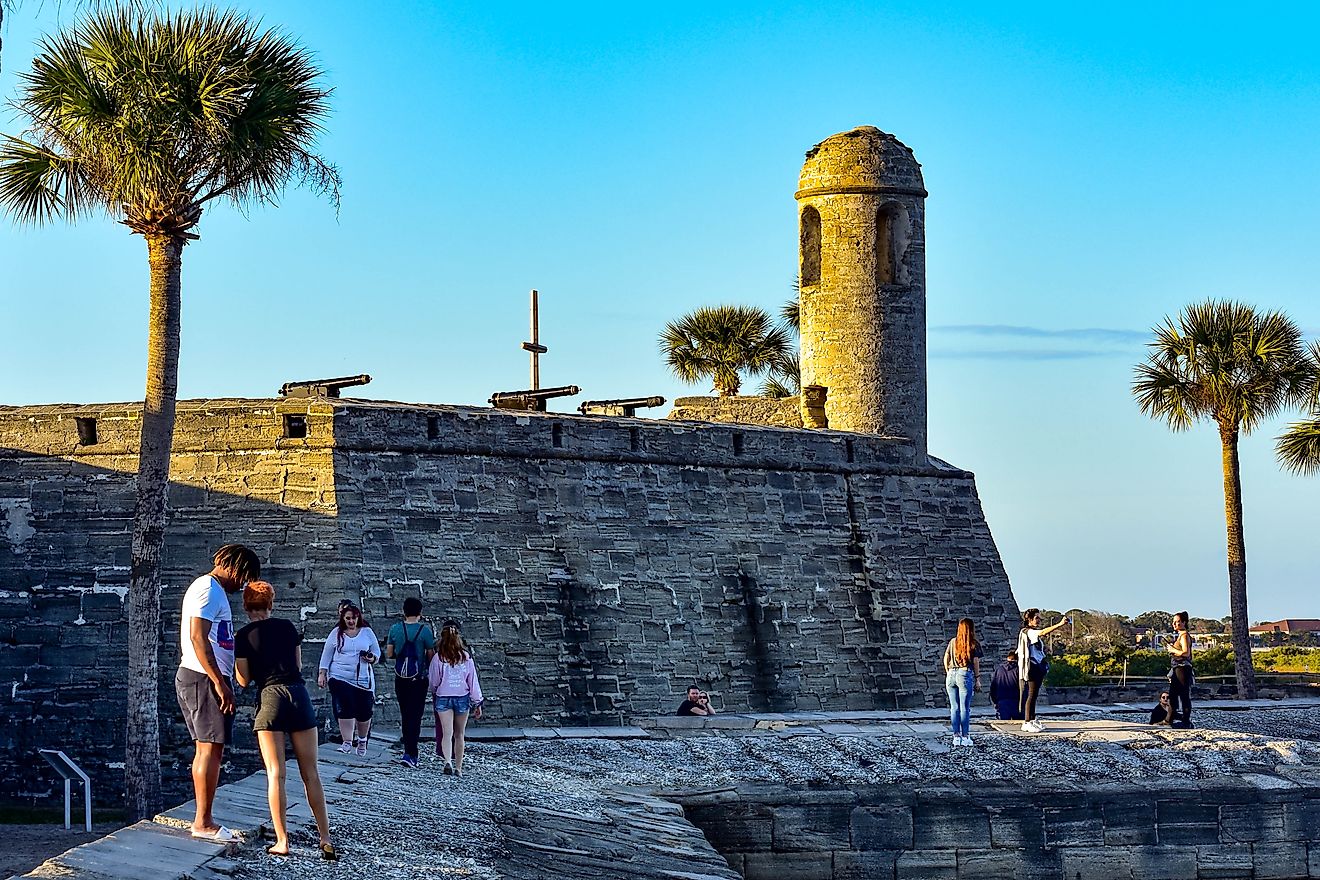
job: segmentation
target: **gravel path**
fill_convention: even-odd
[[[942,778],[1058,777],[1140,781],[1173,774],[1191,778],[1270,771],[1283,765],[1320,765],[1320,726],[1314,710],[1279,709],[1259,712],[1197,711],[1198,731],[1137,727],[1130,742],[1111,742],[981,733],[973,750],[943,750],[944,737],[815,735],[699,736],[664,740],[542,739],[471,745],[464,779],[444,776],[435,757],[425,756],[419,770],[388,764],[350,772],[332,804],[334,833],[345,858],[334,864],[315,859],[314,836],[296,835],[294,857],[274,860],[255,846],[243,849],[235,876],[245,878],[409,878],[420,876],[491,878],[505,876],[507,865],[506,832],[512,820],[530,807],[577,814],[585,821],[612,821],[609,789],[695,789],[749,782],[837,784],[895,783]],[[1130,724],[1132,715],[1113,716]]]

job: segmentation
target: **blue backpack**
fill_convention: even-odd
[[[417,641],[426,624],[419,621],[416,633],[412,638],[405,641],[395,658],[395,668],[396,676],[403,679],[417,679],[422,673],[422,664],[417,645]],[[402,624],[404,635],[407,635],[407,624]]]

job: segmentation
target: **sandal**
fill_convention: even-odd
[[[332,861],[336,861],[339,857],[333,845],[328,843],[322,843],[320,846],[320,852],[323,860]]]
[[[238,833],[233,831],[222,825],[214,831],[210,832],[202,832],[192,831],[190,835],[194,838],[211,841],[218,843],[242,843],[242,836]]]

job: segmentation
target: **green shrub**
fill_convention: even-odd
[[[1091,683],[1091,679],[1075,654],[1050,658],[1050,665],[1048,674],[1046,678],[1046,685],[1050,687],[1064,687],[1083,686]]]

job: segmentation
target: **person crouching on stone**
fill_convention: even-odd
[[[1058,623],[1046,628],[1040,628],[1040,608],[1031,608],[1022,613],[1022,625],[1017,646],[1022,721],[1022,732],[1039,733],[1045,729],[1036,718],[1036,708],[1037,700],[1048,670],[1048,661],[1043,638],[1070,622],[1066,614]]]
[[[356,749],[357,756],[366,757],[371,723],[374,712],[375,682],[373,668],[382,654],[378,639],[356,605],[350,604],[341,609],[337,624],[327,637],[319,663],[318,687],[329,688],[343,741],[338,750],[348,754]]]
[[[944,653],[943,663],[946,671],[946,691],[949,700],[953,745],[958,746],[971,746],[973,742],[970,736],[970,712],[972,697],[979,679],[979,669],[982,650],[975,636],[974,622],[967,617],[959,621],[955,637],[949,642]]]
[[[1172,719],[1169,693],[1166,691],[1160,693],[1157,705],[1151,710],[1150,717],[1150,724],[1168,726]]]
[[[990,698],[996,709],[996,715],[1001,720],[1021,720],[1019,675],[1016,651],[1009,651],[1004,661],[998,664],[993,672],[989,692]]]
[[[429,667],[429,688],[434,697],[436,744],[437,755],[444,760],[443,773],[462,777],[465,748],[465,728],[471,711],[473,719],[481,719],[483,698],[474,661],[461,636],[461,627],[456,620],[451,619],[444,622],[434,656]]]
[[[317,718],[302,676],[301,634],[290,620],[272,616],[274,589],[267,581],[251,581],[244,589],[243,604],[250,621],[235,635],[236,677],[240,686],[255,684],[259,692],[254,728],[267,776],[268,798],[276,840],[266,851],[273,855],[289,855],[285,777],[285,738],[291,742],[309,805],[316,821],[322,857],[330,861],[338,858],[329,836],[327,808],[317,765]]]
[[[682,716],[707,716],[715,713],[710,709],[708,699],[704,705],[701,700],[702,693],[700,687],[694,684],[688,688],[686,697],[679,705],[675,715]]]

